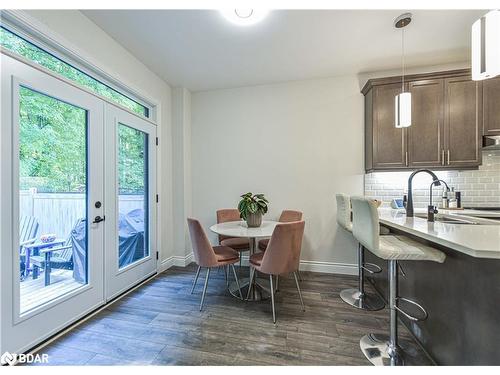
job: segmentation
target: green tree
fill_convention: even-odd
[[[86,164],[87,112],[80,108],[24,87],[20,87],[20,123],[19,142],[20,178],[21,190],[36,186],[40,191],[53,192],[79,192],[85,190],[86,182]]]
[[[24,57],[54,72],[59,74],[108,99],[122,105],[134,112],[143,116],[147,115],[147,108],[86,74],[16,35],[5,29],[0,26],[0,43],[3,47]]]

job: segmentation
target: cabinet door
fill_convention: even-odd
[[[408,130],[408,148],[409,166],[413,168],[442,166],[443,132],[443,90],[443,79],[437,79],[435,80],[426,80],[411,82],[409,84],[409,89],[412,95],[412,123]]]
[[[445,146],[444,144],[445,156],[444,165],[454,167],[474,167],[480,165],[481,161],[480,143],[481,141],[481,113],[480,109],[481,99],[480,83],[472,80],[468,77],[459,77],[445,80]]]
[[[407,165],[406,148],[406,133],[405,129],[395,128],[395,96],[401,92],[401,84],[391,84],[387,85],[377,86],[373,88],[373,169],[392,169],[405,168]]]
[[[484,135],[500,135],[500,77],[494,78],[482,81],[482,92],[483,96],[482,101],[483,129]]]

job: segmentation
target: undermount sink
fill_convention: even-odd
[[[477,222],[451,218],[446,216],[435,216],[434,221],[437,222],[452,224],[459,224],[474,225],[478,225],[479,223]],[[420,218],[426,219],[427,221],[427,214],[416,214],[413,216]]]

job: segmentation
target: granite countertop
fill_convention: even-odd
[[[473,210],[452,211],[450,210],[440,210],[439,214],[444,217],[467,220],[472,220],[479,224],[464,224],[436,222],[427,222],[426,218],[414,217],[407,218],[404,210],[398,210],[387,208],[379,208],[379,215],[381,224],[385,225],[441,245],[474,257],[483,258],[500,259],[500,212]],[[415,215],[425,215],[427,210],[419,209],[415,209]]]

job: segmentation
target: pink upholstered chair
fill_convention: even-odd
[[[250,260],[251,270],[249,288],[247,298],[248,300],[253,284],[256,271],[269,275],[270,284],[271,302],[273,317],[273,322],[276,323],[276,319],[274,295],[273,276],[277,276],[289,273],[293,273],[303,310],[305,310],[297,276],[300,258],[301,247],[305,224],[304,221],[277,224],[274,230],[266,251],[251,255]]]
[[[237,275],[234,266],[239,260],[239,253],[230,247],[224,246],[218,246],[212,247],[199,221],[192,218],[187,218],[188,226],[193,249],[194,258],[198,267],[191,291],[191,295],[195,288],[201,268],[207,268],[206,278],[200,304],[200,311],[202,310],[210,273],[210,269],[216,267],[232,267],[233,273],[239,290],[240,298],[243,299]],[[226,279],[226,286],[227,284],[227,277]]]
[[[280,222],[284,223],[298,221],[302,220],[302,212],[298,211],[290,210],[283,210],[278,220]],[[264,240],[260,240],[258,246],[261,251],[265,251],[268,245],[270,239],[262,239]]]
[[[242,252],[249,251],[249,240],[246,238],[229,237],[227,236],[219,235],[219,244],[223,246],[228,246],[241,253]],[[241,221],[240,214],[238,209],[221,209],[216,211],[217,219],[217,223],[221,223],[233,221]],[[240,258],[240,263],[239,265],[241,269],[241,255]]]

